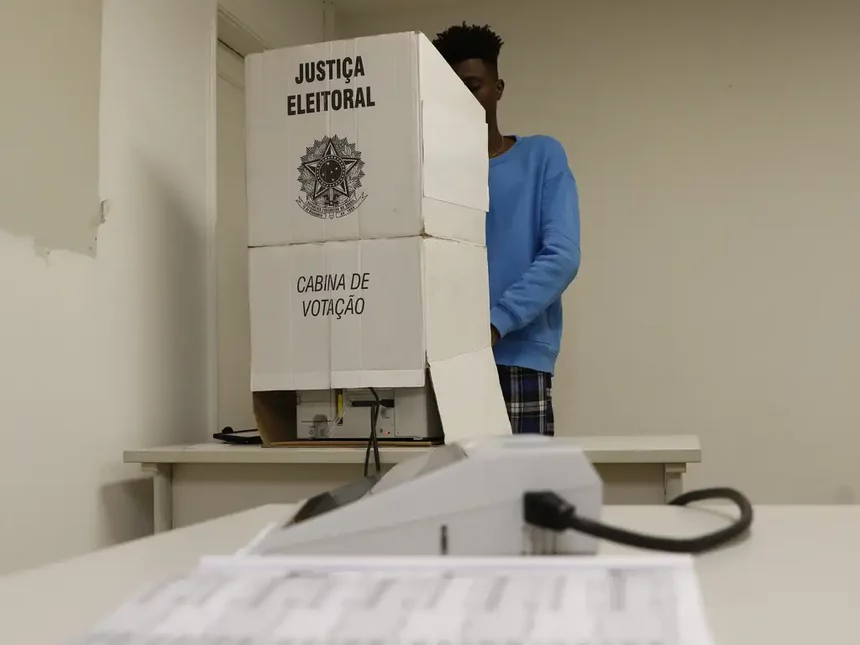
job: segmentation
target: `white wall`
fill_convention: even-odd
[[[151,530],[151,486],[134,467],[120,464],[123,448],[198,439],[208,425],[209,339],[207,255],[214,224],[214,157],[215,1],[105,0],[103,11],[98,0],[3,0],[0,32],[17,31],[17,38],[0,37],[0,59],[26,65],[27,74],[4,76],[4,99],[0,104],[0,140],[16,130],[26,146],[0,146],[0,168],[14,166],[21,157],[29,162],[28,194],[0,191],[0,230],[12,211],[46,222],[48,231],[67,231],[64,220],[98,217],[98,195],[108,206],[94,255],[63,250],[64,237],[35,253],[32,239],[0,231],[0,358],[0,572],[21,568],[145,534]],[[33,105],[50,103],[37,123],[28,118]],[[61,167],[51,161],[58,155],[67,160]],[[59,15],[63,29],[53,28]]]
[[[849,0],[748,2],[538,0],[528,3],[498,0],[427,8],[417,1],[374,12],[349,12],[361,2],[342,2],[337,21],[340,37],[416,29],[432,34],[462,20],[492,25],[506,40],[500,67],[508,86],[500,118],[505,133],[549,133],[563,140],[580,183],[583,230],[583,269],[566,298],[566,335],[555,391],[560,434],[625,433],[696,433],[702,437],[705,462],[688,480],[694,486],[719,483],[739,486],[761,502],[854,502],[860,500],[860,405],[860,297],[858,293],[860,222],[856,184],[860,171],[860,86],[858,79],[860,4]]]

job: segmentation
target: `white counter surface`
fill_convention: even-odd
[[[856,645],[860,636],[856,618],[858,599],[857,582],[860,578],[860,506],[819,507],[758,506],[752,536],[741,544],[696,559],[706,607],[717,645]],[[289,515],[291,506],[267,506],[183,529],[179,529],[48,567],[0,578],[0,642],[12,645],[59,645],[93,625],[141,586],[194,566],[201,555],[231,553],[251,539],[264,524]],[[637,530],[677,536],[696,534],[716,528],[726,519],[711,511],[667,506],[611,506],[606,507],[603,520]],[[607,543],[602,550],[608,554],[630,551]]]

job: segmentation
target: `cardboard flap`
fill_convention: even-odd
[[[511,435],[511,428],[500,386],[498,374],[492,350],[487,348],[479,351],[430,364],[431,378],[447,444],[462,440],[495,435]]]
[[[273,391],[271,392],[256,392],[252,395],[254,415],[256,420],[259,433],[265,446],[271,446],[296,439],[297,432],[296,425],[296,413],[297,398],[295,392]]]
[[[445,103],[423,97],[421,107],[421,126],[423,130],[423,195],[427,197],[464,206],[470,209],[482,212],[489,211],[489,168],[487,156],[487,131],[485,126]]]
[[[486,215],[485,211],[427,197],[423,197],[421,206],[424,219],[424,234],[435,238],[464,241],[485,247],[486,235]]]
[[[426,351],[428,364],[479,351],[490,346],[489,290],[486,248],[467,243],[429,238],[423,241],[423,255],[424,322],[426,331]]]
[[[458,205],[484,213],[489,209],[487,142],[487,132],[484,109],[430,41],[421,34],[418,38],[419,48],[419,81],[421,101],[421,124],[423,147],[423,197]]]
[[[485,121],[486,117],[484,109],[479,102],[454,71],[438,50],[424,34],[418,34],[419,76],[420,93],[422,97],[432,97],[436,100],[446,104],[459,113],[465,115],[478,126],[477,131],[487,132]]]

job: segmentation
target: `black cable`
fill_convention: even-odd
[[[368,477],[370,455],[371,449],[373,450],[376,473],[377,475],[381,474],[381,464],[377,432],[377,424],[380,411],[383,404],[375,389],[371,387],[369,389],[375,400],[372,404],[370,410],[370,435],[366,447],[366,451],[364,465],[364,477]]]
[[[524,519],[527,524],[537,527],[559,532],[569,529],[598,538],[638,548],[665,552],[698,554],[709,551],[735,540],[749,532],[753,519],[753,507],[749,500],[739,491],[729,488],[711,488],[687,492],[670,501],[670,505],[685,506],[693,502],[708,500],[727,500],[733,502],[741,512],[739,518],[727,527],[701,536],[690,538],[674,538],[655,536],[633,532],[578,515],[575,508],[553,491],[527,492],[524,496]]]

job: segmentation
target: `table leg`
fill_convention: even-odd
[[[153,476],[153,497],[154,533],[169,531],[173,528],[172,496],[172,464],[158,463],[156,464],[142,464],[142,469]]]
[[[669,502],[678,496],[683,492],[683,484],[682,477],[686,470],[686,464],[681,463],[679,464],[664,464],[664,484],[665,502]]]

